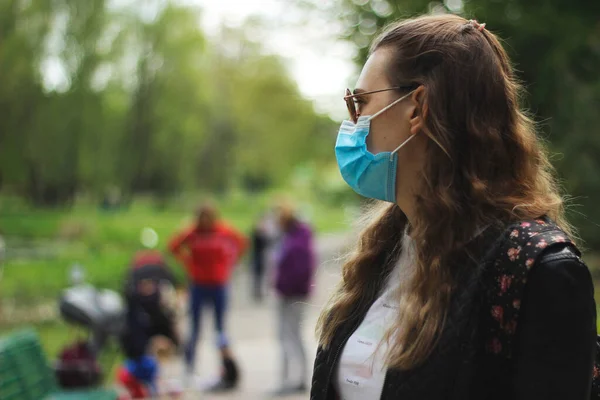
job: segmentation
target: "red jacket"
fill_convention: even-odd
[[[170,241],[169,250],[183,263],[187,270],[189,278],[196,284],[224,284],[228,282],[232,269],[246,249],[247,241],[243,235],[224,223],[219,222],[209,231],[200,231],[195,227],[188,229],[177,235]]]

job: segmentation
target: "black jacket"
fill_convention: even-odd
[[[529,273],[528,282],[523,296],[514,349],[514,356],[510,361],[493,358],[484,351],[484,339],[481,332],[486,332],[481,312],[468,306],[474,297],[467,295],[470,290],[482,290],[484,279],[479,279],[470,287],[465,283],[465,290],[455,292],[446,327],[435,350],[425,363],[410,371],[389,369],[386,376],[381,400],[420,400],[589,400],[596,343],[596,311],[592,280],[588,269],[570,247],[550,248]],[[333,387],[337,372],[337,360],[347,340],[361,322],[370,307],[369,303],[354,312],[354,316],[339,329],[331,345],[326,348],[319,347],[314,366],[310,400],[333,400],[338,398]],[[483,257],[481,249],[490,249],[498,232],[489,231],[470,243],[463,257],[459,257],[456,262],[472,262],[474,269]]]

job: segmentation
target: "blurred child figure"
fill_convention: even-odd
[[[274,395],[285,395],[304,392],[307,387],[307,367],[306,352],[301,336],[301,324],[306,303],[311,291],[316,262],[311,228],[299,219],[290,204],[284,204],[279,207],[279,223],[282,233],[280,245],[275,255],[274,286],[279,298],[278,310],[279,332],[282,354],[281,380],[279,389],[275,391]],[[295,367],[299,370],[298,375],[292,377],[289,371]]]
[[[200,332],[201,312],[203,306],[208,303],[214,308],[215,323],[218,339],[217,344],[221,354],[223,366],[219,381],[207,389],[211,391],[221,391],[235,388],[238,382],[239,372],[229,347],[229,342],[225,330],[225,319],[227,308],[228,286],[232,269],[243,254],[247,245],[247,241],[243,235],[219,219],[215,206],[205,204],[197,211],[195,224],[177,235],[171,241],[169,247],[171,251],[186,269],[190,283],[189,294],[189,311],[191,327],[190,337],[185,349],[185,358],[188,380],[192,377],[195,365],[196,346]]]
[[[137,358],[131,358],[126,354],[126,359],[123,365],[117,371],[117,382],[124,388],[131,399],[143,399],[155,397],[159,395],[158,388],[158,364],[155,358],[149,355],[144,355]],[[125,395],[123,398],[127,398]]]

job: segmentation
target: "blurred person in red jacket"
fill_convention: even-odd
[[[229,348],[229,341],[225,332],[225,316],[227,308],[228,286],[232,269],[246,250],[247,240],[243,235],[220,219],[214,206],[205,203],[197,212],[197,220],[193,226],[176,235],[170,242],[169,249],[180,262],[185,266],[190,282],[189,297],[191,328],[189,341],[185,350],[185,358],[188,378],[192,376],[194,370],[196,347],[200,331],[201,311],[204,304],[209,303],[214,307],[215,323],[217,334],[218,345],[222,358],[223,367],[219,381],[207,389],[211,391],[221,391],[235,388],[240,373]]]

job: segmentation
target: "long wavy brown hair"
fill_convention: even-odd
[[[415,216],[410,225],[410,236],[415,246],[415,271],[406,283],[407,289],[401,298],[398,321],[387,331],[386,340],[391,341],[387,355],[387,366],[409,370],[424,362],[433,350],[445,325],[452,293],[456,286],[456,274],[447,267],[450,257],[460,251],[480,227],[547,215],[569,234],[573,233],[564,216],[563,201],[543,142],[538,138],[534,123],[520,107],[521,90],[508,57],[497,37],[488,30],[478,30],[476,25],[457,15],[420,16],[392,24],[372,43],[371,54],[381,48],[391,49],[395,56],[389,66],[388,79],[393,86],[421,85],[426,89],[421,108],[425,113],[423,133],[431,139],[427,146],[426,164],[421,174],[420,189],[415,201]],[[340,326],[350,318],[360,305],[368,304],[376,297],[384,278],[398,259],[407,218],[396,204],[376,204],[365,216],[365,226],[356,249],[346,258],[340,284],[319,318],[317,331],[322,347],[328,347]]]

